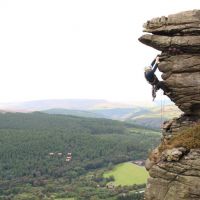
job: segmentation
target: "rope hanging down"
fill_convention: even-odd
[[[162,95],[161,98],[161,112],[160,121],[161,125],[160,128],[161,126],[161,130],[162,132],[162,127],[164,120],[163,121],[164,116],[163,118],[164,114],[165,100],[165,98],[163,94],[160,95]],[[163,99],[163,97],[164,97],[164,98]]]

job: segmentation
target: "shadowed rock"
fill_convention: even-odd
[[[169,51],[169,48],[175,48],[179,50],[183,53],[199,53],[200,49],[200,36],[170,36],[156,35],[152,35],[146,34],[139,38],[139,41],[160,51]]]

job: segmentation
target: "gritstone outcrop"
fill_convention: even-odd
[[[168,97],[185,113],[178,118],[163,123],[163,135],[160,146],[153,151],[146,162],[146,167],[149,171],[150,177],[148,181],[145,193],[145,200],[187,200],[200,199],[200,113],[200,10],[193,10],[170,15],[167,17],[154,18],[144,24],[144,32],[148,33],[139,38],[140,42],[161,51],[160,62],[158,67],[161,72],[164,83],[169,89]]]

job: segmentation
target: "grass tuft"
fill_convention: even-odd
[[[180,132],[174,136],[169,140],[164,143],[164,141],[159,148],[159,150],[168,149],[170,149],[178,147],[185,147],[187,149],[200,148],[200,124],[198,124],[194,126]]]
[[[159,161],[160,159],[160,157],[163,151],[169,149],[181,147],[185,147],[188,150],[193,149],[200,148],[200,124],[199,124],[194,125],[194,126],[181,131],[177,134],[173,136],[172,137],[172,138],[168,140],[164,139],[157,149],[151,152],[149,156],[149,159],[155,162]]]

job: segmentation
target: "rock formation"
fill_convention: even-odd
[[[172,101],[182,110],[184,114],[178,118],[163,123],[163,135],[160,146],[153,151],[146,163],[146,167],[149,171],[150,175],[147,185],[145,196],[145,200],[187,200],[200,199],[200,146],[198,142],[200,142],[200,129],[196,127],[195,132],[192,129],[200,124],[200,10],[193,10],[170,15],[167,17],[154,18],[144,24],[144,32],[149,33],[140,37],[139,41],[149,46],[161,51],[160,60],[158,67],[162,74],[163,83],[168,87],[170,92],[167,94]],[[177,137],[181,138],[179,143]],[[176,141],[174,145],[172,141]],[[184,143],[184,136],[186,140]],[[180,135],[182,132],[182,137]],[[183,142],[181,146],[181,141]]]

